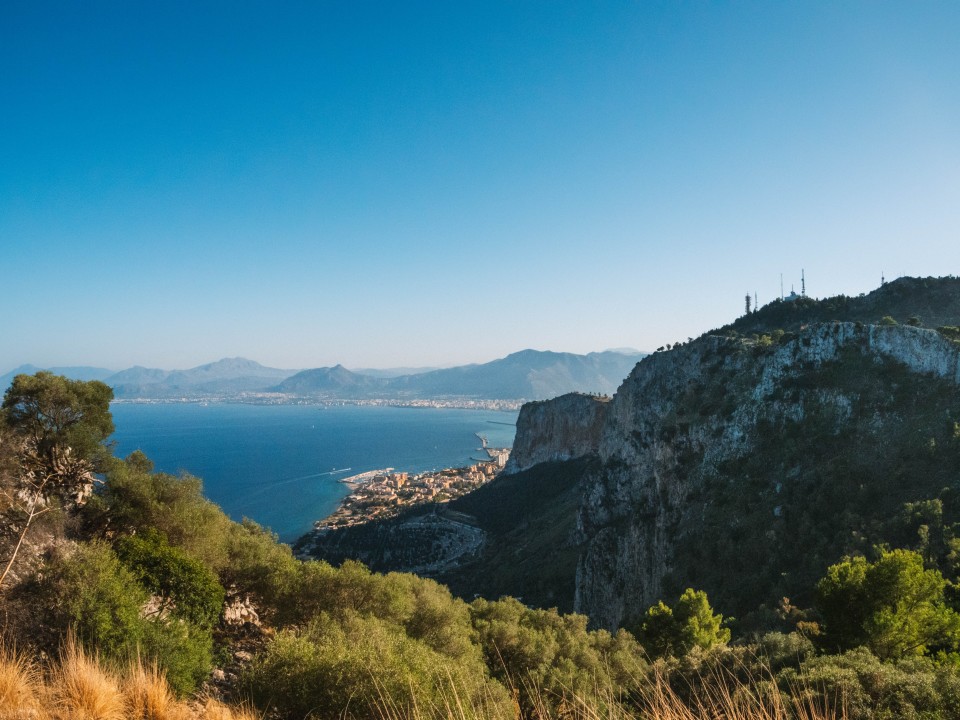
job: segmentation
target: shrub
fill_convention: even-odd
[[[431,649],[425,642],[410,637],[399,627],[382,619],[349,612],[338,620],[324,611],[301,631],[282,631],[246,673],[245,683],[256,703],[265,708],[271,708],[286,716],[305,718],[375,717],[389,710],[403,716],[416,710],[417,718],[448,717],[455,704],[461,702],[468,708],[483,708],[482,716],[512,718],[512,705],[504,688],[488,678],[481,662],[458,661]]]
[[[182,618],[201,627],[212,627],[216,622],[222,610],[225,592],[212,571],[180,549],[172,547],[157,531],[148,529],[145,533],[121,538],[116,544],[116,551],[120,559],[135,575],[146,588],[163,599],[162,610],[169,610],[174,617]]]
[[[101,541],[77,546],[53,560],[40,580],[28,591],[33,597],[36,623],[42,628],[56,632],[53,642],[59,642],[71,632],[84,647],[94,650],[106,661],[123,664],[141,655],[154,662],[167,673],[171,685],[182,695],[192,691],[209,671],[212,657],[212,636],[210,630],[181,620],[142,617],[141,612],[150,595],[132,572],[120,562],[109,546]]]
[[[600,705],[629,696],[646,670],[643,652],[633,637],[623,629],[614,635],[604,631],[588,631],[586,615],[560,615],[554,610],[536,610],[528,608],[512,597],[493,602],[478,598],[470,607],[473,622],[487,665],[493,676],[518,690],[521,706],[527,713],[542,705],[557,709],[577,698]],[[615,689],[618,697],[609,697],[608,689]]]
[[[649,609],[640,626],[637,636],[644,647],[653,657],[679,656],[685,655],[695,648],[707,649],[728,643],[731,631],[723,626],[724,618],[719,614],[714,614],[705,592],[687,588],[672,608],[661,601]]]
[[[842,651],[866,644],[880,659],[893,659],[911,655],[922,655],[937,651],[954,651],[960,646],[960,615],[946,605],[944,593],[946,582],[938,570],[925,570],[922,558],[918,553],[906,550],[883,551],[873,564],[862,557],[847,558],[830,567],[817,586],[817,607],[823,616],[825,633],[821,641],[829,648]]]

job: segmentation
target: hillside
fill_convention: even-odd
[[[350,372],[341,366],[303,371],[276,386],[274,391],[307,396],[325,396],[346,399],[370,397],[405,398],[440,398],[453,397],[497,400],[544,399],[575,391],[611,394],[644,354],[609,351],[581,355],[543,351],[525,350],[488,363],[462,366],[388,378],[377,378]]]
[[[113,371],[104,368],[85,366],[57,367],[49,367],[43,368],[30,364],[24,364],[0,376],[0,388],[6,388],[17,374],[33,374],[41,370],[46,370],[55,374],[78,380],[104,380],[114,374]]]
[[[808,297],[800,297],[794,301],[776,300],[716,330],[710,331],[706,335],[749,335],[755,333],[768,333],[777,329],[796,332],[804,325],[812,323],[838,321],[876,323],[887,316],[902,324],[908,323],[911,319],[925,327],[955,326],[960,318],[960,278],[952,277],[924,278],[903,277],[887,283],[867,294],[858,296],[840,295],[818,300]]]
[[[579,354],[525,350],[488,363],[441,369],[407,369],[351,371],[341,365],[297,371],[272,368],[244,358],[227,358],[186,370],[166,370],[136,366],[117,372],[96,368],[52,368],[55,373],[78,379],[98,379],[111,386],[117,399],[178,399],[182,397],[229,397],[249,393],[280,393],[296,398],[349,400],[378,399],[397,400],[446,398],[500,400],[544,399],[571,392],[612,393],[644,353],[626,350]],[[0,377],[3,388],[18,374],[35,372],[41,368],[25,365]]]
[[[525,478],[557,477],[557,500],[537,496],[536,517],[552,517],[551,527],[569,529],[560,544],[577,556],[576,564],[557,576],[554,568],[523,563],[510,549],[534,546],[544,526],[525,520],[491,534],[486,528],[483,495],[467,496],[451,507],[487,532],[483,558],[498,558],[480,573],[468,573],[472,557],[436,573],[466,596],[491,591],[522,594],[537,583],[553,582],[554,598],[542,590],[528,597],[588,614],[602,628],[635,623],[649,606],[690,586],[703,588],[723,611],[738,618],[743,629],[776,625],[775,608],[784,596],[804,607],[812,603],[812,587],[828,566],[848,553],[868,553],[880,543],[926,551],[950,579],[958,573],[947,548],[954,524],[960,522],[960,348],[951,333],[904,325],[871,324],[892,313],[907,319],[922,311],[939,325],[960,324],[959,281],[902,279],[862,298],[762,308],[754,325],[738,324],[641,361],[609,402],[590,411],[564,398],[523,407],[510,469],[524,471],[496,479],[485,492],[499,495],[498,508],[533,502],[522,487]],[[776,313],[803,313],[784,325],[797,330],[752,338],[732,336],[785,319]],[[366,555],[382,569],[404,569],[402,560]],[[350,556],[349,542],[326,538],[324,546],[336,545],[338,557]],[[811,319],[829,312],[837,322],[816,322]],[[575,487],[576,500],[563,493]]]
[[[643,359],[611,398],[576,393],[524,405],[509,467],[497,479],[447,504],[413,509],[393,520],[311,535],[298,548],[337,562],[302,562],[255,522],[235,523],[203,496],[199,479],[158,473],[140,451],[122,460],[110,456],[110,387],[41,373],[15,379],[0,410],[0,598],[7,649],[0,649],[0,714],[12,707],[18,717],[163,718],[451,718],[540,720],[659,717],[887,720],[894,717],[949,718],[960,704],[960,576],[960,472],[960,346],[955,333],[902,325],[831,322],[750,338],[712,335]],[[402,568],[441,579],[466,602],[431,580],[404,573],[373,574],[351,556],[382,570]]]
[[[102,379],[114,389],[115,397],[122,399],[176,397],[182,395],[211,395],[263,391],[295,373],[297,371],[271,368],[244,358],[226,358],[186,370],[167,371],[153,368],[133,367]]]

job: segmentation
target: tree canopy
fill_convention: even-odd
[[[731,637],[730,629],[723,627],[724,619],[721,614],[714,614],[705,592],[687,588],[672,608],[662,601],[648,609],[638,631],[638,638],[646,650],[654,657],[681,656],[696,648],[706,649],[727,643]]]
[[[42,370],[34,375],[18,374],[4,395],[2,406],[3,416],[14,433],[33,442],[37,453],[52,462],[57,451],[70,447],[75,456],[90,461],[98,471],[103,469],[103,465],[109,454],[103,444],[114,430],[109,404],[113,397],[113,390],[103,382],[71,380]]]
[[[823,617],[826,645],[834,650],[846,650],[865,645],[880,659],[894,659],[907,656],[931,654],[938,650],[956,650],[960,645],[960,615],[948,606],[945,599],[946,581],[938,570],[925,569],[921,555],[912,551],[900,549],[882,552],[874,563],[862,557],[849,557],[828,568],[826,575],[817,585],[817,608]]]

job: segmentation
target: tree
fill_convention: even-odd
[[[725,620],[721,614],[714,614],[705,592],[687,588],[672,609],[662,601],[648,609],[638,631],[638,638],[651,657],[683,656],[695,648],[707,649],[728,643],[731,631],[723,626]]]
[[[154,529],[149,528],[136,535],[121,537],[116,544],[115,551],[121,562],[135,575],[142,585],[158,597],[156,612],[159,616],[168,612],[174,617],[184,619],[200,627],[209,628],[214,626],[222,610],[225,593],[214,572],[198,560],[178,548],[172,547],[163,536]]]
[[[28,531],[35,519],[50,508],[48,501],[54,495],[79,505],[89,494],[93,485],[93,473],[104,469],[110,456],[104,442],[114,429],[109,407],[113,391],[104,383],[75,381],[42,370],[35,375],[17,375],[5,394],[0,409],[0,418],[6,427],[1,441],[12,446],[16,465],[11,483],[4,483],[4,493],[12,511],[22,517],[19,536],[0,578],[1,586],[11,570]]]
[[[930,654],[938,650],[956,650],[960,645],[960,615],[947,606],[944,593],[947,583],[939,571],[925,569],[921,555],[912,551],[899,549],[881,552],[879,559],[872,563],[861,557],[848,557],[830,567],[817,586],[816,606],[823,618],[825,634],[822,639],[829,649],[841,651],[865,645],[881,659],[894,659],[906,656]]]
[[[2,406],[3,416],[14,433],[30,442],[40,457],[53,466],[58,454],[70,447],[73,456],[92,462],[97,473],[102,471],[109,453],[103,442],[114,430],[109,404],[113,397],[112,389],[100,381],[77,381],[42,371],[33,375],[17,374],[4,396]]]

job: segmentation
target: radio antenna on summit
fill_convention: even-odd
[[[802,296],[806,296],[805,285],[805,277],[804,272],[805,272],[802,268],[801,275],[801,294]]]

